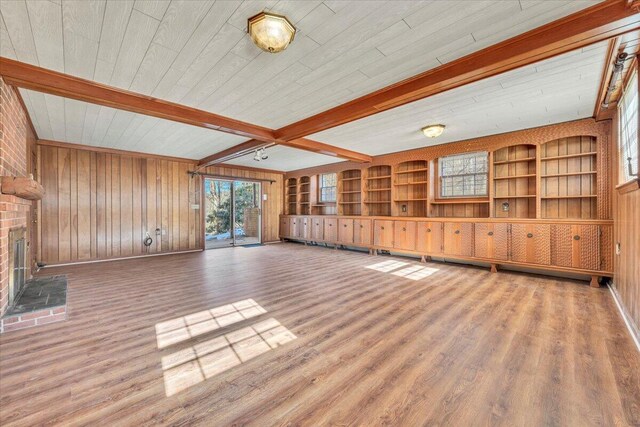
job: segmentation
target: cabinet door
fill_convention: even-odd
[[[393,230],[394,222],[390,220],[374,220],[374,245],[379,247],[393,248],[393,238],[394,234]]]
[[[511,260],[517,262],[547,265],[551,263],[550,224],[519,224],[515,223],[511,225]]]
[[[311,219],[312,223],[311,222],[312,230],[312,240],[316,241],[320,241],[324,240],[324,231],[323,218],[316,217],[312,217]]]
[[[416,241],[416,225],[415,221],[395,221],[394,226],[394,238],[393,242],[394,248],[398,249],[415,251]]]
[[[338,219],[338,239],[340,243],[347,244],[353,244],[354,240],[354,219]]]
[[[279,234],[280,232],[280,237],[289,237],[289,218],[285,217],[281,217],[280,220],[280,227]]]
[[[600,256],[599,229],[597,225],[555,224],[551,226],[551,264],[557,266],[591,270],[600,270]]]
[[[291,238],[298,238],[299,236],[299,229],[298,225],[299,221],[297,217],[290,217],[289,221],[289,234]]]
[[[328,242],[337,242],[337,218],[324,218],[324,240]]]
[[[475,230],[474,246],[475,250],[474,255],[475,257],[499,260],[508,260],[508,224],[504,223],[476,223],[474,228]]]
[[[416,243],[416,251],[426,254],[438,254],[442,253],[442,222],[417,222]]]
[[[450,255],[466,256],[469,257],[473,255],[473,223],[451,222],[446,222],[444,225],[444,253]]]
[[[310,218],[305,216],[299,219],[300,223],[300,237],[306,240],[310,240],[311,236],[311,220]]]
[[[372,244],[371,239],[371,220],[357,219],[354,222],[353,234],[354,236],[354,244],[359,245],[365,246],[369,246]]]

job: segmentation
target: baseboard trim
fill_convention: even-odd
[[[64,266],[70,266],[86,264],[99,263],[116,261],[134,259],[141,258],[145,258],[170,255],[174,255],[190,253],[198,252],[202,252],[204,249],[197,249],[191,250],[169,252],[153,254],[139,255],[126,257],[110,258],[94,260],[72,262],[68,263],[64,263],[48,264],[40,268],[41,269],[54,268]]]
[[[639,352],[640,352],[640,332],[636,331],[630,318],[621,302],[618,294],[611,284],[609,284],[608,287],[610,291],[627,328]]]

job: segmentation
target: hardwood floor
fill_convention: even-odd
[[[606,288],[592,289],[587,283],[505,272],[492,274],[486,269],[439,263],[421,264],[408,258],[377,256],[287,243],[262,247],[221,249],[213,251],[47,269],[42,275],[67,274],[69,278],[68,321],[0,335],[0,425],[115,425],[387,425],[640,425],[640,357]],[[248,312],[254,305],[218,308],[226,304],[251,299],[267,313]],[[268,318],[280,325],[266,332]]]

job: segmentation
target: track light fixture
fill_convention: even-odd
[[[256,161],[267,160],[269,157],[267,153],[266,155],[266,150],[264,147],[256,150],[253,159]]]

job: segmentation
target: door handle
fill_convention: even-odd
[[[403,226],[402,231],[406,231],[406,228],[404,227]]]
[[[343,227],[346,228],[347,226],[347,224],[344,224]]]
[[[493,236],[494,233],[491,231],[489,231],[488,234],[489,236]]]
[[[360,225],[360,228],[363,228],[363,225]]]
[[[572,238],[577,241],[580,240],[580,236],[578,235],[576,235]]]
[[[384,230],[384,226],[381,226],[381,230]]]
[[[430,227],[429,229],[428,227],[426,230],[427,233],[430,233],[431,231]]]
[[[456,230],[455,233],[456,234],[460,234],[460,230]]]
[[[527,236],[528,238],[532,238],[533,236],[533,234],[532,233],[528,233]]]

